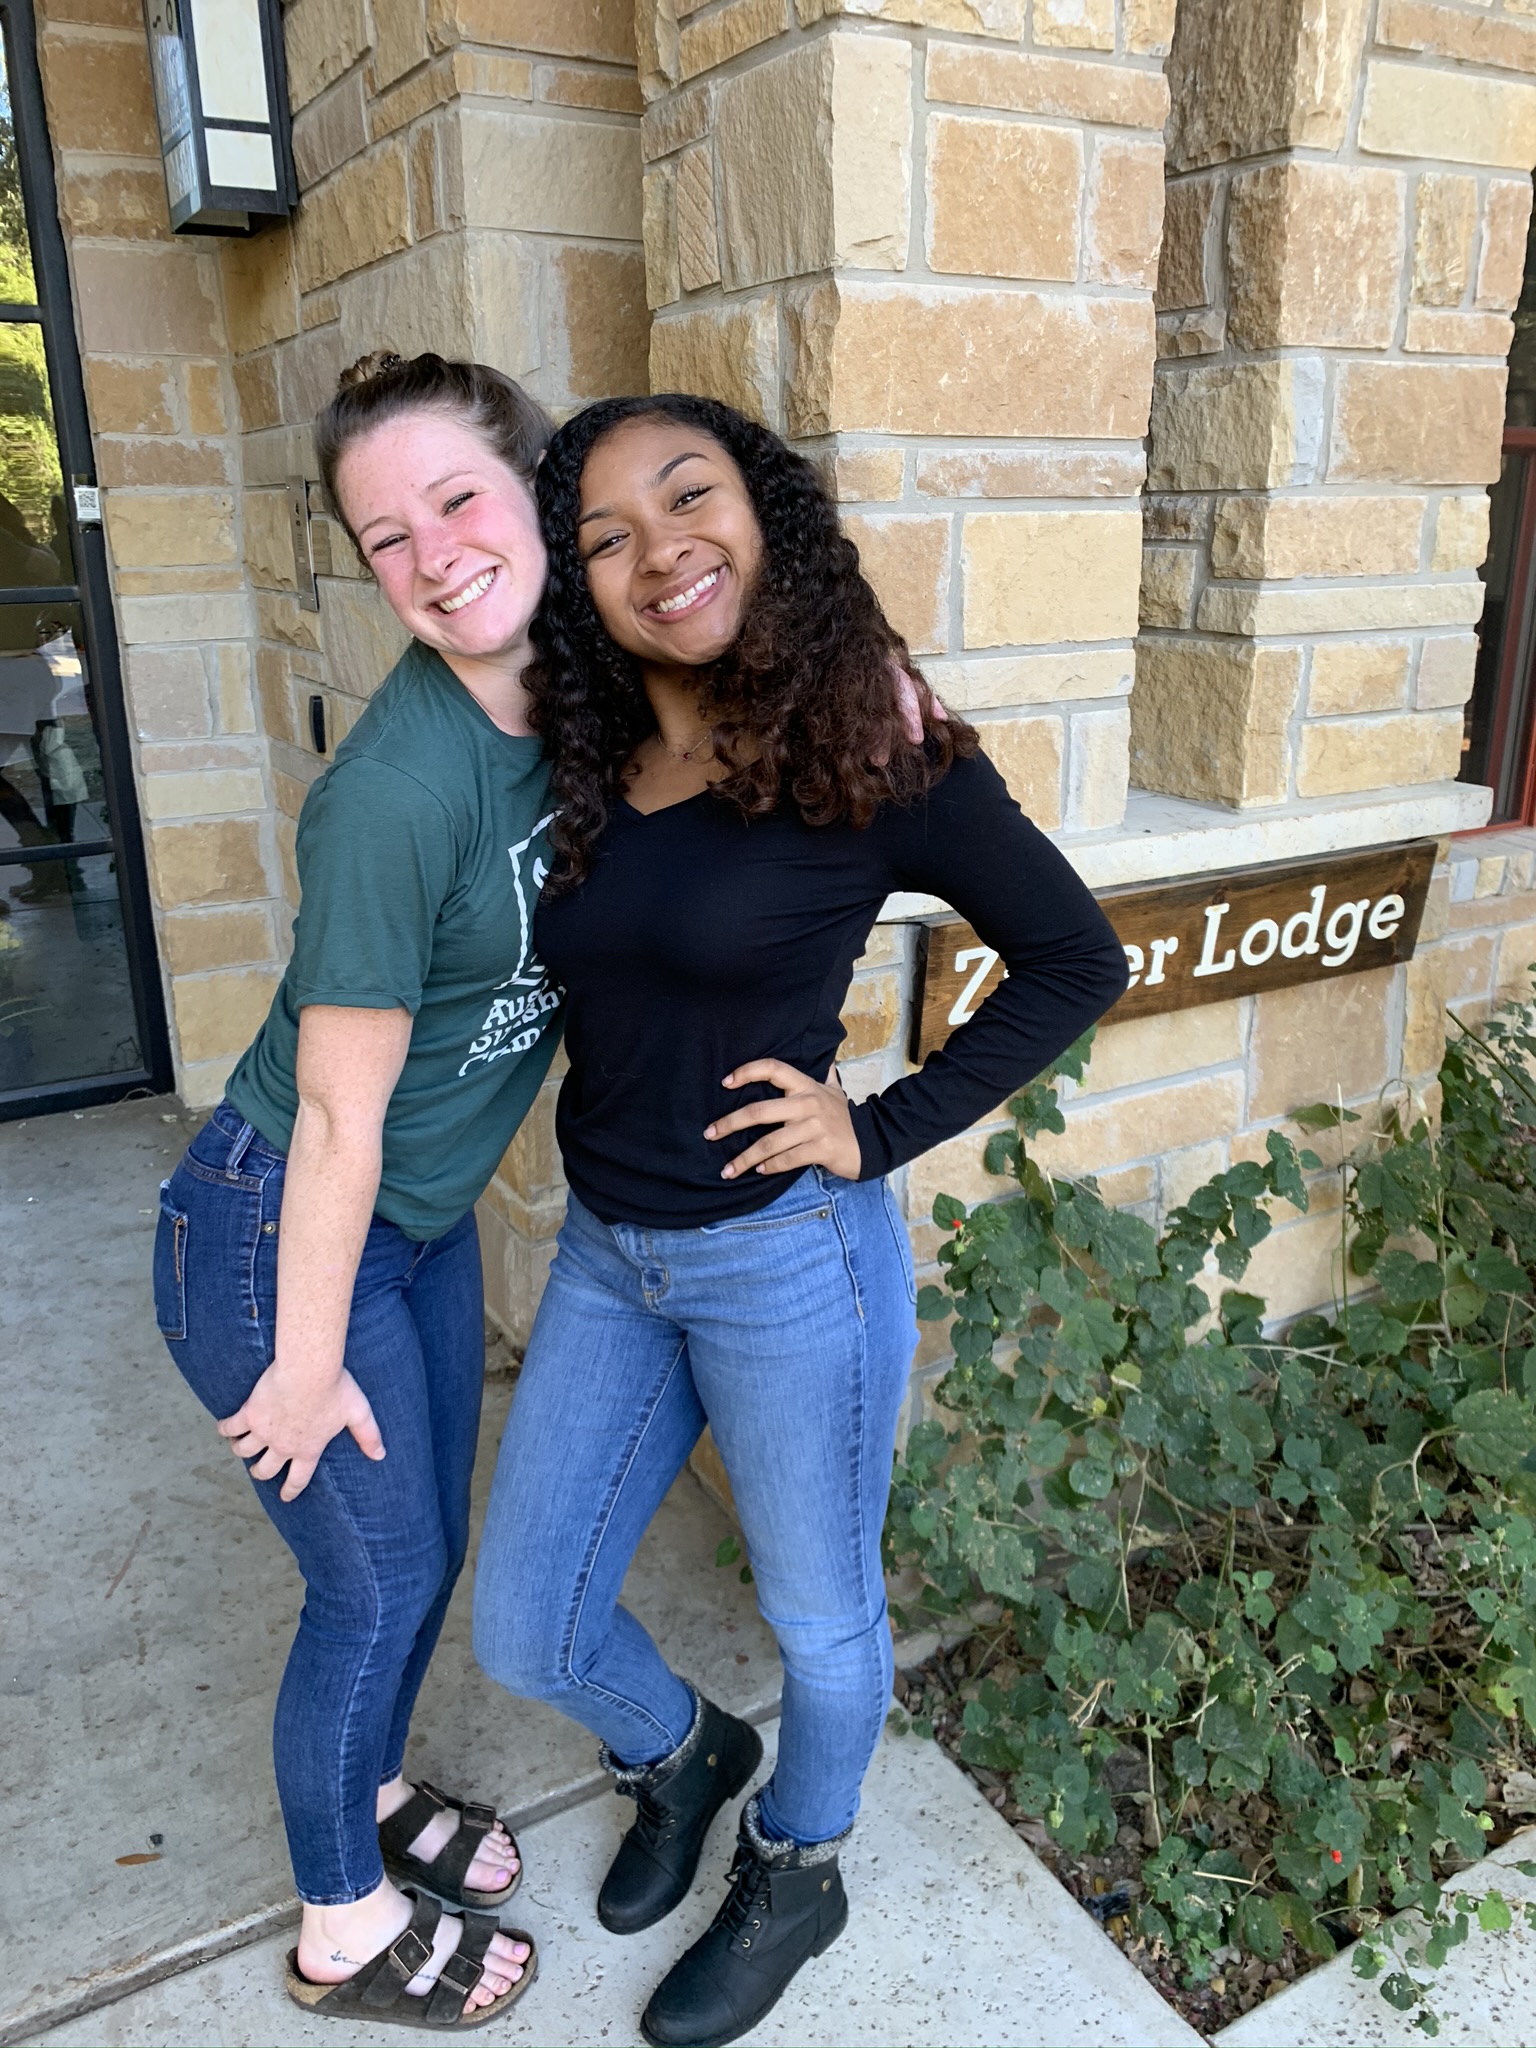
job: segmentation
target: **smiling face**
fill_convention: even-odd
[[[531,489],[476,430],[443,412],[423,409],[384,422],[344,450],[337,467],[336,484],[343,512],[386,599],[406,630],[440,652],[453,668],[521,668],[529,658],[528,627],[543,591],[547,563]]]
[[[741,473],[727,451],[704,431],[661,418],[640,418],[619,426],[592,447],[582,472],[577,542],[596,609],[612,640],[645,663],[690,669],[714,663],[735,640],[763,555],[763,537]]]

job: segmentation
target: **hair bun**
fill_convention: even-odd
[[[392,373],[404,367],[404,360],[398,353],[386,350],[369,352],[339,373],[337,390],[346,390]]]

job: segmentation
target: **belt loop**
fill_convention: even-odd
[[[226,1174],[232,1178],[237,1175],[246,1153],[255,1137],[256,1133],[253,1125],[245,1120],[233,1142],[226,1164]]]

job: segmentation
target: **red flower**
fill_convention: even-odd
[[[1342,1864],[1343,1860],[1342,1852],[1334,1848],[1330,1853],[1332,1860],[1335,1864]]]

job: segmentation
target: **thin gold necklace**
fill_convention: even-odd
[[[679,749],[670,745],[662,738],[659,732],[654,735],[655,741],[669,757],[684,762],[690,761],[697,752],[712,739],[712,729],[706,729],[687,749]]]

